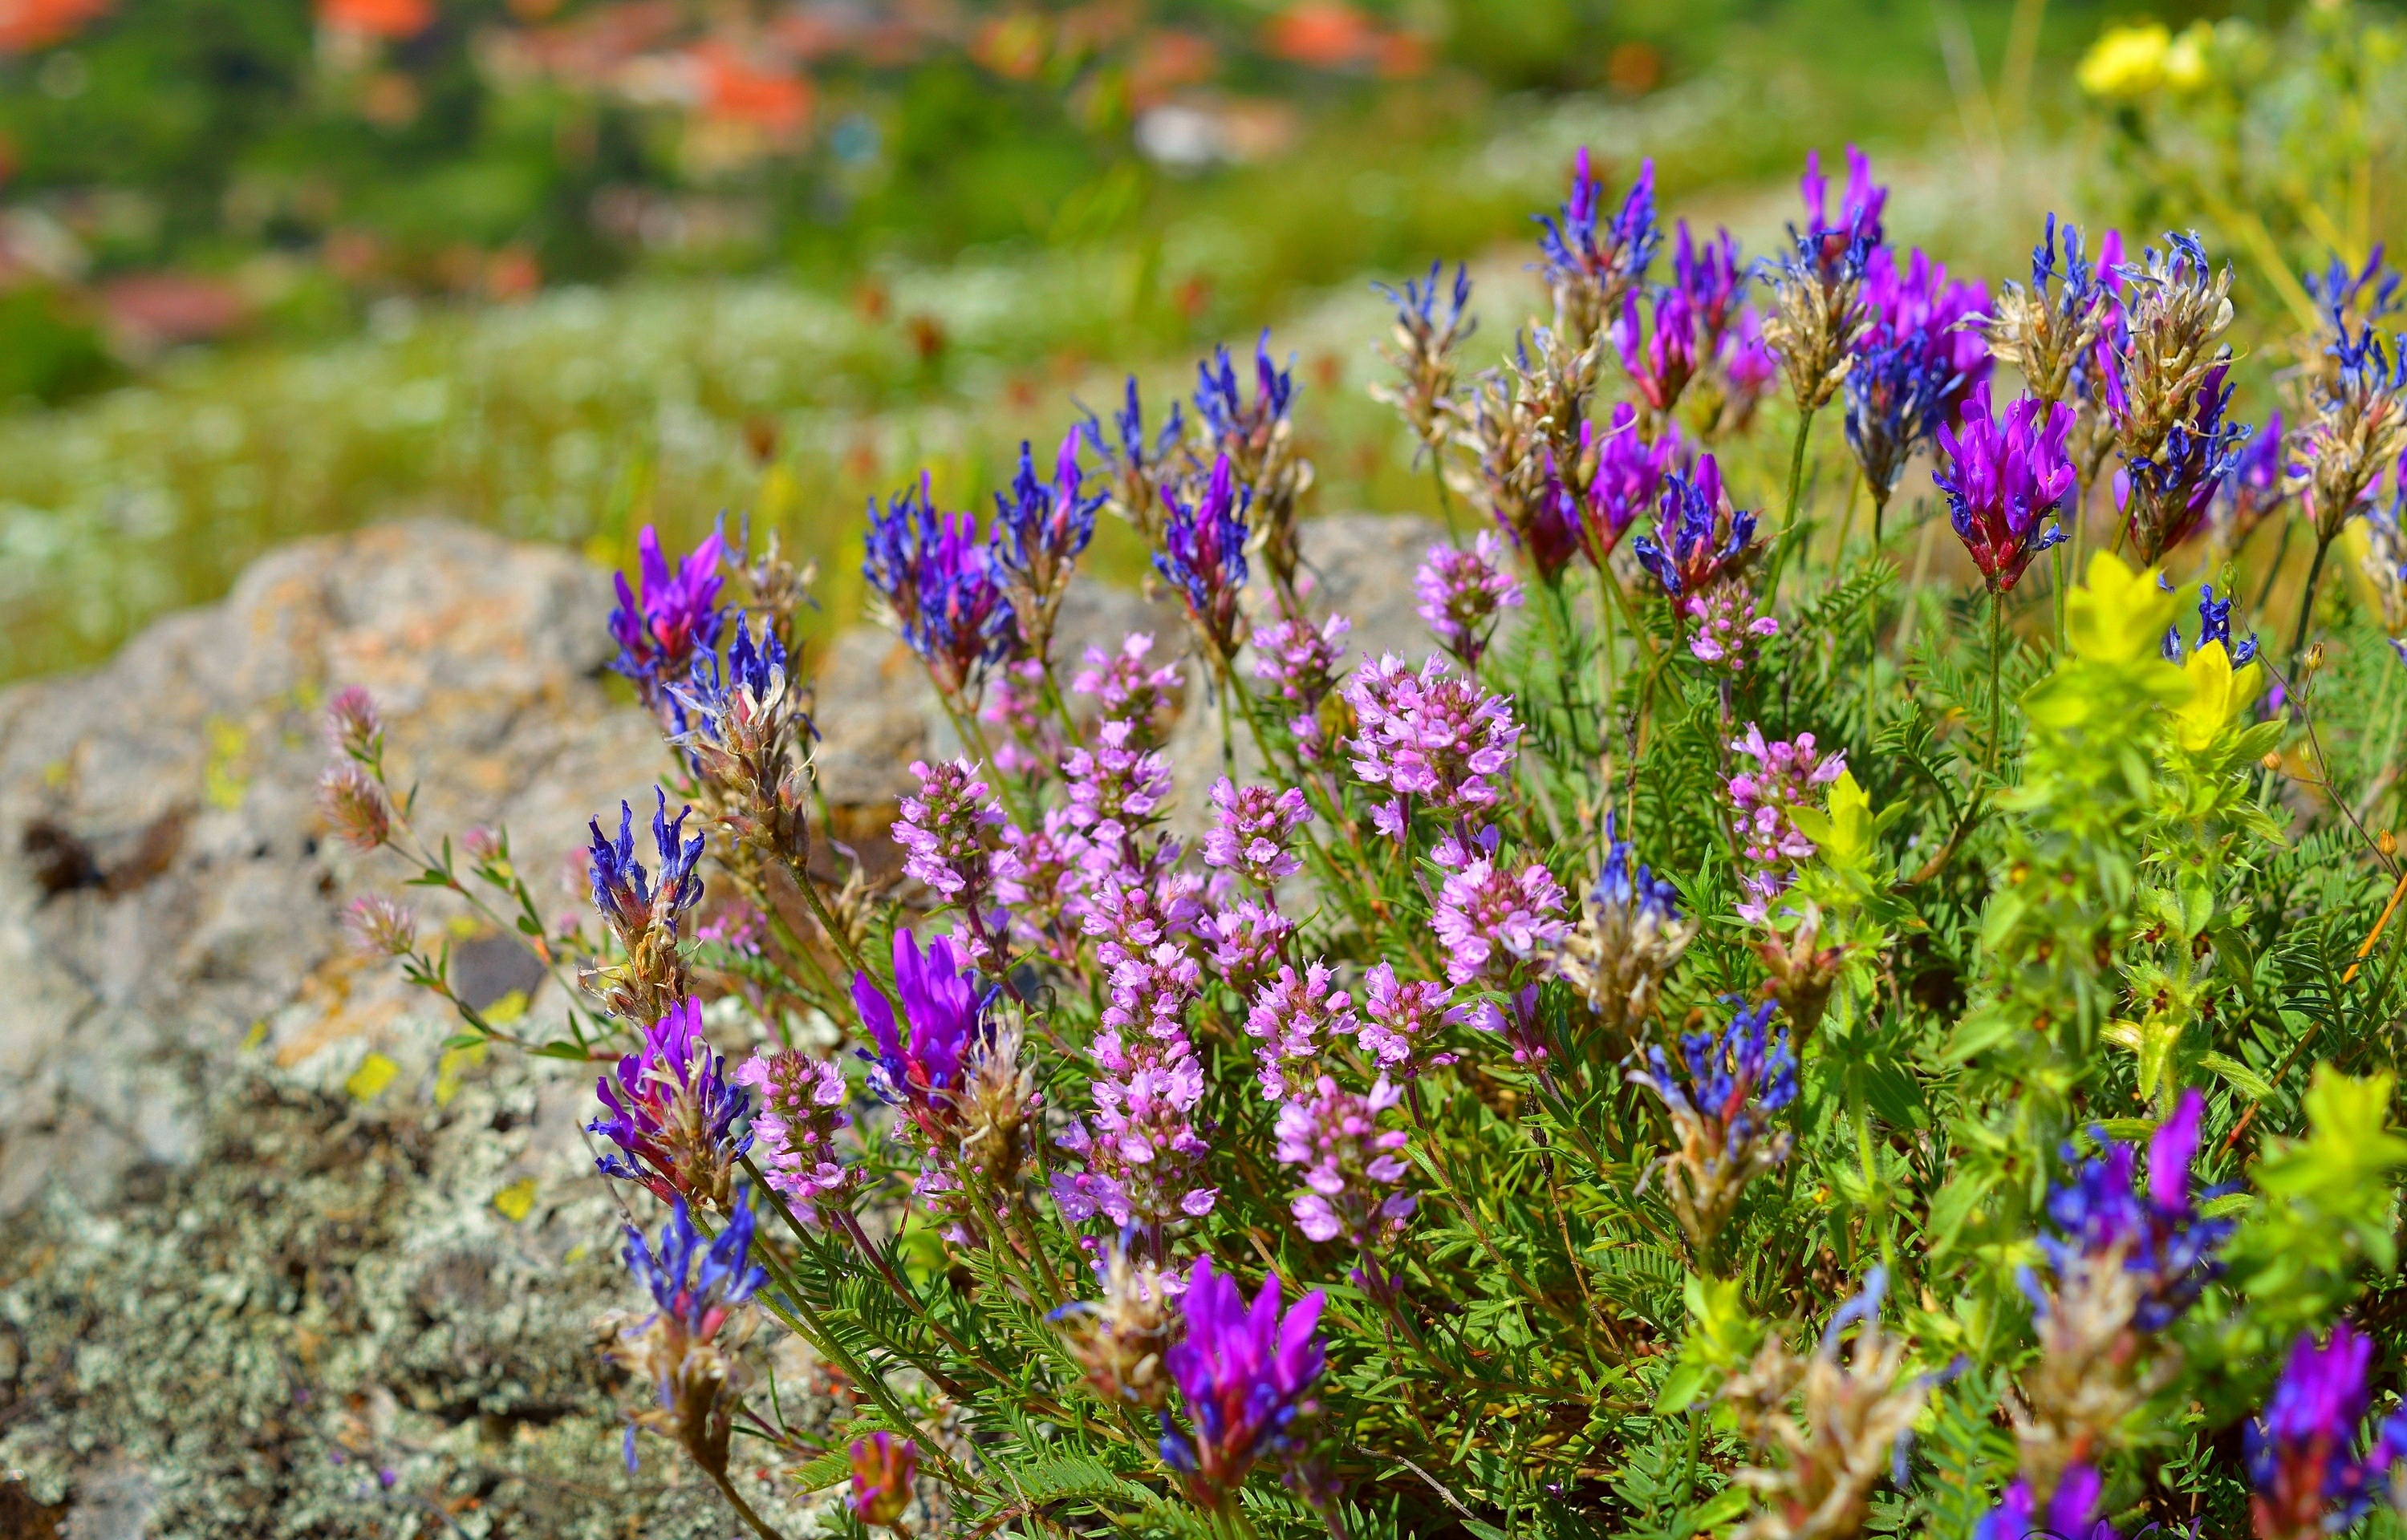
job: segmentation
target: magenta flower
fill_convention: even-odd
[[[1379,1129],[1380,1115],[1401,1104],[1402,1093],[1382,1075],[1367,1096],[1342,1089],[1324,1074],[1304,1093],[1289,1097],[1281,1108],[1275,1123],[1276,1155],[1282,1164],[1303,1167],[1305,1191],[1293,1199],[1290,1209],[1302,1233],[1316,1242],[1344,1241],[1357,1249],[1371,1250],[1386,1245],[1399,1235],[1417,1206],[1416,1195],[1397,1189],[1410,1166],[1401,1152],[1409,1140],[1404,1131]]]
[[[1165,1419],[1161,1448],[1165,1462],[1185,1475],[1191,1498],[1215,1511],[1226,1506],[1258,1461],[1282,1456],[1296,1448],[1297,1422],[1317,1410],[1308,1394],[1327,1362],[1315,1332],[1326,1297],[1317,1290],[1305,1293],[1293,1308],[1281,1315],[1282,1285],[1274,1273],[1249,1308],[1233,1279],[1215,1272],[1210,1256],[1198,1257],[1180,1302],[1185,1334],[1164,1355],[1191,1432],[1182,1432]]]
[[[2075,1165],[2070,1181],[2050,1193],[2045,1210],[2058,1234],[2038,1238],[2058,1279],[2069,1285],[2080,1280],[2083,1259],[2115,1258],[2140,1297],[2129,1308],[2131,1323],[2143,1332],[2162,1332],[2190,1306],[2223,1267],[2215,1252],[2237,1226],[2233,1220],[2204,1218],[2199,1202],[2215,1194],[2197,1191],[2190,1170],[2197,1152],[2204,1104],[2200,1093],[2190,1088],[2150,1139],[2145,1183],[2134,1180],[2135,1150],[2128,1143],[2110,1141],[2100,1157]]]
[[[850,1471],[850,1502],[855,1516],[866,1526],[880,1528],[896,1526],[911,1503],[918,1472],[918,1452],[915,1441],[898,1438],[883,1429],[863,1439],[855,1439],[849,1447]]]
[[[1641,324],[1638,293],[1624,296],[1621,314],[1612,328],[1612,337],[1624,369],[1642,398],[1657,414],[1668,414],[1693,377],[1698,364],[1697,319],[1685,290],[1676,286],[1658,290],[1654,296],[1654,325],[1651,333]]]
[[[1688,643],[1692,655],[1701,661],[1738,673],[1746,668],[1753,642],[1774,635],[1780,630],[1776,617],[1755,613],[1756,600],[1750,586],[1743,582],[1720,585],[1675,601],[1689,624]]]
[[[1113,968],[1109,1003],[1091,1052],[1104,1073],[1092,1084],[1092,1118],[1074,1121],[1056,1141],[1078,1158],[1085,1170],[1054,1174],[1052,1194],[1066,1221],[1077,1224],[1101,1216],[1116,1225],[1164,1222],[1210,1211],[1218,1191],[1203,1184],[1200,1174],[1209,1149],[1195,1126],[1195,1113],[1205,1086],[1184,1026],[1184,1012],[1201,987],[1200,968],[1175,945],[1162,941],[1145,953],[1126,956]]]
[[[1223,658],[1234,657],[1240,622],[1239,595],[1248,574],[1245,547],[1249,530],[1244,521],[1251,493],[1235,487],[1227,456],[1217,456],[1208,482],[1189,502],[1172,490],[1164,489],[1163,549],[1154,557],[1154,566],[1182,597],[1190,621],[1200,637]]]
[[[1157,819],[1172,789],[1172,773],[1167,759],[1158,752],[1141,751],[1133,745],[1134,728],[1126,721],[1105,721],[1097,728],[1094,747],[1075,750],[1063,765],[1068,792],[1070,823],[1103,850],[1124,853],[1117,858],[1133,859],[1132,843],[1135,833]]]
[[[931,501],[929,477],[923,473],[918,486],[890,499],[882,514],[875,498],[870,501],[862,572],[887,620],[927,667],[939,690],[951,697],[982,685],[989,670],[1009,657],[1019,645],[1019,629],[998,562],[994,532],[980,542],[973,513],[940,513]]]
[[[328,766],[318,783],[318,804],[321,816],[336,837],[361,852],[375,851],[392,838],[392,810],[387,796],[372,772],[357,760],[344,759]]]
[[[978,993],[972,974],[957,970],[952,940],[941,936],[933,939],[923,954],[911,929],[894,932],[892,950],[896,994],[902,1004],[901,1015],[867,973],[856,973],[851,985],[852,997],[874,1046],[870,1084],[882,1097],[902,1109],[935,1144],[941,1144],[956,1116],[956,1103],[966,1058],[981,1033],[983,1012],[993,992]]]
[[[1974,280],[1951,281],[1944,266],[1915,248],[1901,272],[1892,250],[1883,246],[1869,257],[1861,295],[1870,320],[1861,348],[1905,344],[1916,349],[1925,368],[1941,381],[1941,420],[1954,420],[1973,390],[1987,382],[1993,368],[1992,354],[1980,329],[1964,323],[1987,314],[1990,298],[1985,286]]]
[[[1832,269],[1854,251],[1859,263],[1884,240],[1883,219],[1888,189],[1873,181],[1868,158],[1852,144],[1845,150],[1849,175],[1835,218],[1829,208],[1829,184],[1821,170],[1818,150],[1809,151],[1801,188],[1808,218],[1806,238],[1824,269]]]
[[[1745,738],[1731,742],[1730,749],[1757,760],[1757,768],[1733,776],[1727,786],[1736,812],[1735,829],[1745,859],[1756,868],[1741,879],[1746,897],[1736,909],[1740,917],[1759,925],[1768,917],[1770,899],[1787,887],[1793,865],[1813,856],[1818,848],[1797,828],[1787,813],[1789,808],[1816,802],[1816,789],[1836,780],[1846,770],[1844,754],[1822,755],[1812,733],[1802,733],[1793,741],[1766,741],[1756,724],[1749,723]]]
[[[1304,760],[1317,763],[1327,745],[1317,713],[1333,685],[1335,672],[1346,650],[1344,640],[1352,628],[1346,616],[1332,615],[1318,628],[1301,618],[1286,618],[1256,630],[1252,638],[1255,677],[1275,685],[1290,713],[1287,724]]]
[[[1743,312],[1742,303],[1752,275],[1739,260],[1739,245],[1725,228],[1716,231],[1715,237],[1700,246],[1694,240],[1686,219],[1677,221],[1674,257],[1674,287],[1681,291],[1695,318],[1700,342],[1700,358],[1713,359],[1726,332]]]
[[[1418,597],[1417,613],[1443,648],[1468,671],[1475,671],[1502,609],[1520,606],[1524,600],[1520,584],[1505,569],[1503,544],[1492,530],[1481,530],[1468,550],[1446,544],[1432,545],[1415,573],[1415,586]]]
[[[1971,1540],[2032,1540],[2036,1537],[2049,1537],[2053,1540],[2118,1540],[2109,1523],[2095,1517],[2102,1482],[2095,1469],[2083,1463],[2067,1467],[2042,1513],[2028,1482],[2018,1479],[2006,1489],[1998,1506],[1977,1522]]]
[[[1005,774],[1042,779],[1057,768],[1063,750],[1061,726],[1046,703],[1044,689],[1045,664],[1033,657],[1004,664],[990,680],[987,694],[978,713],[979,721],[1002,729],[993,756],[996,768]]]
[[[725,616],[716,603],[721,583],[722,538],[715,530],[672,571],[663,556],[655,527],[647,524],[638,534],[640,595],[631,586],[623,572],[615,577],[618,603],[608,622],[620,652],[611,667],[634,684],[656,711],[668,685],[684,679],[696,654],[716,647]]]
[[[1090,855],[1091,884],[1078,905],[1083,934],[1097,940],[1096,955],[1107,968],[1116,968],[1128,957],[1150,950],[1165,940],[1189,935],[1202,918],[1201,877],[1175,869],[1181,852],[1176,841],[1164,841],[1155,852],[1154,859],[1145,865],[1095,867]]]
[[[2010,407],[2003,428],[1992,417],[1989,385],[1984,381],[1964,405],[1959,433],[1942,424],[1937,438],[1946,467],[1933,473],[1933,481],[1949,498],[1951,523],[1993,593],[2010,592],[2036,554],[2067,537],[2061,525],[2053,521],[2076,476],[2065,445],[2075,414],[2062,403],[2044,404],[2026,396]]]
[[[1531,861],[1513,872],[1495,859],[1501,832],[1490,825],[1468,846],[1451,835],[1440,842],[1433,858],[1450,870],[1441,889],[1431,924],[1446,950],[1447,977],[1457,985],[1479,983],[1501,984],[1522,966],[1560,942],[1568,933],[1565,890],[1543,863]]]
[[[1431,981],[1400,982],[1389,963],[1373,964],[1365,976],[1363,1006],[1356,1039],[1358,1047],[1384,1070],[1398,1069],[1407,1081],[1416,1078],[1423,1066],[1439,1067],[1455,1062],[1455,1054],[1427,1053],[1445,1024],[1468,1022],[1468,1008],[1452,1007],[1452,987]]]
[[[1038,829],[1028,831],[1006,822],[1001,832],[1002,844],[991,861],[995,896],[1008,910],[1017,931],[1025,941],[1057,961],[1066,961],[1074,943],[1066,920],[1088,883],[1084,863],[1091,849],[1090,841],[1072,824],[1067,809],[1048,809]]]
[[[1258,1080],[1267,1102],[1305,1093],[1317,1078],[1324,1047],[1337,1038],[1358,1035],[1361,1027],[1349,992],[1333,988],[1334,974],[1326,965],[1314,961],[1300,976],[1292,967],[1285,967],[1255,995],[1246,1021],[1246,1032],[1257,1040]]]
[[[1716,458],[1710,453],[1701,456],[1692,476],[1672,470],[1663,477],[1656,529],[1638,536],[1632,545],[1639,562],[1674,600],[1699,594],[1716,585],[1739,582],[1763,548],[1753,544],[1759,519],[1754,512],[1734,510],[1724,494]]]
[[[859,1174],[837,1159],[833,1147],[834,1131],[850,1124],[845,1109],[849,1094],[840,1068],[833,1062],[815,1060],[793,1050],[758,1051],[736,1070],[733,1080],[760,1096],[760,1109],[752,1124],[753,1155],[770,1187],[786,1196],[799,1220],[815,1227],[822,1223],[821,1206],[842,1213]]]
[[[1224,983],[1243,996],[1250,996],[1280,970],[1295,925],[1273,906],[1247,899],[1230,909],[1204,917],[1198,926],[1199,939],[1212,948],[1211,964]]]
[[[2356,1455],[2367,1398],[2367,1369],[2374,1343],[2343,1320],[2334,1325],[2328,1342],[2320,1347],[2307,1332],[2298,1337],[2263,1415],[2244,1428],[2246,1462],[2255,1490],[2251,1499],[2252,1519],[2258,1540],[2310,1540],[2348,1529],[2370,1507],[2378,1485],[2407,1454],[2407,1412],[2386,1418],[2363,1457]]]
[[[1213,785],[1210,796],[1217,813],[1215,826],[1204,837],[1202,855],[1207,866],[1229,869],[1265,890],[1301,869],[1301,860],[1287,848],[1290,833],[1314,816],[1301,789],[1291,786],[1277,790],[1265,786],[1238,787],[1225,775]]]
[[[1147,662],[1155,641],[1151,634],[1139,632],[1125,636],[1118,652],[1108,656],[1093,645],[1084,652],[1082,671],[1073,679],[1072,690],[1098,700],[1103,719],[1129,722],[1136,747],[1157,746],[1166,719],[1175,713],[1184,678],[1175,660],[1154,668]]]
[[[734,1132],[748,1105],[748,1095],[729,1083],[723,1060],[702,1036],[701,1002],[689,997],[646,1029],[643,1048],[620,1059],[614,1070],[597,1081],[597,1095],[608,1112],[587,1125],[588,1131],[608,1139],[620,1152],[597,1157],[596,1166],[605,1175],[638,1182],[666,1203],[689,1199],[726,1209],[734,1166],[752,1143],[752,1132]]]
[[[1677,431],[1667,424],[1651,445],[1641,437],[1636,409],[1627,402],[1617,403],[1610,428],[1599,435],[1592,421],[1582,424],[1582,455],[1594,452],[1595,461],[1581,528],[1584,548],[1592,563],[1602,572],[1620,540],[1640,516],[1654,509],[1660,500],[1665,475],[1677,461],[1684,447]]]
[[[983,896],[990,881],[995,829],[1005,821],[1000,805],[986,800],[991,793],[970,760],[963,758],[931,766],[916,760],[909,769],[921,784],[919,795],[900,799],[901,818],[891,826],[891,836],[905,852],[904,873],[927,885],[945,901],[974,907]]]
[[[1350,743],[1356,775],[1366,784],[1384,786],[1402,797],[1421,797],[1434,809],[1455,813],[1493,806],[1502,795],[1501,779],[1514,763],[1520,729],[1512,717],[1509,697],[1485,694],[1474,680],[1449,672],[1443,659],[1431,658],[1417,674],[1391,655],[1361,668],[1345,691],[1359,718],[1360,733]]]

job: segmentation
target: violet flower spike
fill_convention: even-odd
[[[1260,889],[1272,889],[1279,880],[1301,870],[1302,860],[1287,848],[1289,835],[1314,816],[1300,787],[1238,786],[1223,775],[1209,793],[1216,811],[1216,825],[1203,840],[1203,856],[1207,866],[1231,869]]]
[[[932,502],[929,476],[923,473],[918,485],[890,499],[882,513],[874,498],[870,501],[862,572],[882,615],[926,665],[940,691],[951,698],[976,692],[990,669],[1013,656],[1020,642],[1019,626],[999,569],[997,530],[981,543],[972,513],[940,513]]]
[[[951,1133],[964,1066],[984,1028],[983,1015],[996,990],[979,991],[967,969],[957,971],[953,944],[947,937],[933,937],[923,954],[911,929],[895,931],[892,949],[896,996],[903,1006],[899,1019],[892,1003],[865,972],[854,975],[850,994],[876,1052],[860,1051],[873,1064],[869,1082],[881,1097],[897,1106],[939,1147]]]
[[[2094,1467],[2078,1463],[2064,1470],[2043,1510],[2027,1481],[2018,1478],[2002,1492],[1999,1505],[1975,1525],[1971,1540],[2118,1540],[2112,1529],[2097,1518],[2096,1511],[2102,1484]]]
[[[2254,1487],[2250,1511],[2258,1540],[2308,1540],[2346,1530],[2371,1506],[2378,1486],[2407,1454],[2407,1413],[2395,1413],[2385,1420],[2363,1457],[2355,1454],[2367,1401],[2366,1377],[2373,1342],[2343,1320],[2336,1322],[2327,1342],[2319,1346],[2309,1332],[2298,1337],[2263,1414],[2245,1427],[2246,1462]]]
[[[1694,242],[1687,220],[1677,221],[1674,257],[1674,287],[1682,292],[1695,317],[1701,359],[1712,360],[1725,335],[1737,321],[1752,275],[1739,261],[1739,245],[1726,229],[1718,229],[1713,238],[1700,245]]]
[[[609,1140],[620,1152],[596,1157],[597,1167],[605,1175],[639,1183],[666,1203],[691,1199],[728,1212],[735,1166],[753,1142],[751,1130],[737,1134],[733,1127],[749,1108],[749,1097],[728,1080],[724,1061],[703,1038],[700,1001],[688,998],[647,1028],[642,1048],[620,1058],[613,1071],[597,1081],[597,1094],[608,1113],[586,1125],[588,1131]]]
[[[1696,318],[1684,290],[1673,286],[1653,293],[1654,324],[1651,332],[1641,324],[1638,293],[1626,294],[1611,333],[1616,350],[1634,388],[1657,417],[1668,417],[1697,371],[1699,357]]]
[[[2237,464],[2251,430],[2247,425],[2224,420],[2235,387],[2226,382],[2229,366],[2219,365],[2207,372],[2199,387],[2191,415],[2170,425],[2153,456],[2127,457],[2124,475],[2117,478],[2117,491],[2141,560],[2152,565],[2200,529],[2224,483]]]
[[[1166,490],[1162,549],[1153,557],[1155,569],[1182,595],[1191,625],[1213,655],[1224,661],[1235,656],[1242,621],[1237,600],[1248,575],[1245,548],[1248,533],[1245,518],[1251,494],[1234,487],[1229,459],[1223,454],[1216,458],[1208,483],[1191,503]]]
[[[1503,609],[1519,607],[1524,601],[1522,586],[1506,568],[1503,544],[1494,530],[1481,530],[1468,548],[1446,544],[1431,545],[1416,572],[1417,612],[1439,644],[1465,669],[1474,671]]]
[[[1556,328],[1576,348],[1585,348],[1617,310],[1624,296],[1644,279],[1661,239],[1655,210],[1653,161],[1645,160],[1618,212],[1609,220],[1601,220],[1602,186],[1594,174],[1589,150],[1584,146],[1577,152],[1570,194],[1556,216],[1533,216],[1543,228],[1539,241],[1544,278],[1554,299]]]
[[[719,1236],[705,1242],[683,1198],[677,1198],[656,1251],[634,1227],[629,1226],[623,1262],[651,1295],[655,1310],[640,1321],[628,1312],[612,1312],[603,1323],[614,1329],[605,1350],[610,1359],[652,1383],[657,1405],[633,1415],[625,1434],[624,1459],[631,1473],[637,1467],[636,1432],[643,1427],[674,1440],[710,1475],[724,1478],[734,1418],[748,1382],[742,1349],[755,1321],[748,1302],[768,1281],[765,1270],[749,1260],[756,1222],[752,1208],[739,1192]]]
[[[2194,1088],[2185,1092],[2173,1111],[2151,1137],[2144,1185],[2135,1180],[2133,1146],[2108,1141],[2101,1157],[2073,1165],[2071,1181],[2051,1191],[2046,1210],[2056,1234],[2038,1242],[2060,1279],[2071,1277],[2079,1257],[2115,1258],[2139,1288],[2130,1323],[2145,1333],[2162,1332],[2190,1306],[2223,1268],[2217,1251],[2236,1228],[2234,1220],[2204,1218],[2200,1205],[2221,1192],[2199,1190],[2192,1176],[2204,1103]]]
[[[1086,475],[1078,460],[1081,431],[1075,428],[1061,440],[1050,484],[1037,479],[1029,443],[1021,443],[1018,467],[1008,496],[997,493],[993,562],[1009,592],[1022,646],[1034,658],[1047,657],[1055,616],[1078,558],[1093,536],[1097,513],[1107,499],[1106,492],[1086,492]]]
[[[1113,430],[1108,435],[1092,411],[1085,411],[1083,430],[1088,443],[1101,459],[1113,511],[1151,542],[1158,534],[1161,489],[1168,464],[1183,441],[1186,431],[1179,403],[1174,400],[1166,419],[1150,438],[1147,434],[1137,382],[1132,374],[1126,379],[1124,404],[1114,416]]]
[[[1324,1074],[1306,1090],[1291,1096],[1280,1108],[1275,1125],[1276,1155],[1281,1164],[1303,1167],[1305,1191],[1293,1199],[1289,1208],[1303,1235],[1317,1242],[1342,1241],[1360,1251],[1375,1252],[1396,1239],[1417,1207],[1415,1194],[1398,1189],[1410,1166],[1401,1151],[1410,1140],[1402,1129],[1380,1129],[1381,1116],[1402,1103],[1403,1094],[1382,1074],[1367,1095],[1342,1089]],[[1375,1257],[1365,1257],[1371,1277],[1377,1277]]]
[[[1676,429],[1668,425],[1650,442],[1641,435],[1637,410],[1625,401],[1616,404],[1610,426],[1600,434],[1592,420],[1582,423],[1583,459],[1592,454],[1594,462],[1580,526],[1583,549],[1600,572],[1609,572],[1611,557],[1625,533],[1660,502],[1665,478],[1686,448]]]
[[[1647,1069],[1630,1072],[1629,1081],[1650,1090],[1665,1104],[1677,1144],[1650,1169],[1663,1171],[1667,1194],[1700,1264],[1709,1260],[1748,1182],[1784,1162],[1790,1147],[1788,1134],[1772,1131],[1771,1120],[1796,1098],[1798,1068],[1784,1029],[1775,1034],[1770,1026],[1777,1006],[1768,1000],[1736,1011],[1725,1031],[1688,1034],[1681,1038],[1682,1063],[1675,1068],[1658,1046],[1647,1049]]]
[[[2002,429],[1992,415],[1989,386],[1985,381],[1966,403],[1958,431],[1942,424],[1937,437],[1944,466],[1933,473],[1933,483],[1948,497],[1951,524],[1993,593],[2010,592],[2037,554],[2068,537],[2055,518],[2076,480],[2065,445],[2075,416],[2063,403],[2044,404],[2028,396],[2012,404]]]
[[[1179,1429],[1165,1413],[1160,1448],[1164,1462],[1184,1476],[1190,1498],[1208,1510],[1225,1510],[1255,1463],[1286,1456],[1298,1447],[1301,1423],[1318,1409],[1308,1394],[1327,1361],[1315,1333],[1326,1298],[1317,1289],[1304,1294],[1292,1308],[1281,1313],[1282,1285],[1274,1273],[1249,1307],[1232,1279],[1216,1272],[1208,1255],[1198,1258],[1179,1304],[1186,1333],[1164,1355],[1190,1431]]]
[[[1638,535],[1632,544],[1639,562],[1674,600],[1701,593],[1713,585],[1739,580],[1761,550],[1753,544],[1759,522],[1755,512],[1731,510],[1723,493],[1717,461],[1711,453],[1701,456],[1692,477],[1673,470],[1665,474],[1659,502],[1659,520],[1654,531]]]
[[[639,595],[621,572],[615,580],[618,601],[608,624],[620,651],[610,666],[634,684],[655,712],[669,681],[683,678],[696,654],[716,648],[725,615],[717,606],[724,545],[717,530],[702,542],[673,571],[663,556],[655,527],[647,524],[638,534]]]

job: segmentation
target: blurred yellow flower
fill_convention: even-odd
[[[2172,47],[2172,34],[2162,23],[2149,22],[2108,28],[2095,42],[2077,68],[2076,78],[2083,91],[2092,96],[2134,98],[2150,94],[2165,82],[2167,57]]]
[[[2163,83],[2173,91],[2185,92],[2197,90],[2208,82],[2210,72],[2208,49],[2214,39],[2213,28],[2205,21],[2196,21],[2176,37],[2165,51],[2162,62]]]

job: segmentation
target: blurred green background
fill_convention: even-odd
[[[930,464],[944,502],[981,505],[1023,436],[1052,440],[1133,370],[1158,402],[1190,382],[1197,353],[1267,327],[1301,367],[1299,427],[1319,469],[1317,508],[1422,509],[1431,494],[1386,413],[1364,399],[1382,311],[1367,284],[1467,258],[1483,278],[1474,361],[1492,360],[1535,305],[1530,215],[1559,202],[1574,148],[1592,145],[1617,196],[1642,155],[1655,158],[1667,212],[1730,225],[1759,254],[1791,213],[1803,153],[1860,141],[1897,187],[1891,233],[1987,277],[2020,271],[2042,213],[2207,226],[2243,266],[2243,302],[2275,333],[2299,300],[2291,270],[2329,248],[2360,256],[2387,226],[2400,89],[2389,13],[2348,5],[2131,7],[2055,0],[1434,0],[982,5],[823,0],[0,0],[0,679],[90,663],[161,610],[209,599],[273,543],[409,512],[443,512],[620,560],[646,520],[690,538],[723,508],[777,525],[823,560],[830,625],[852,613],[860,505]],[[1102,543],[1105,567],[1133,572],[1140,557],[1118,535]]]

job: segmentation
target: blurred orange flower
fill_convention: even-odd
[[[1378,56],[1380,41],[1377,26],[1367,13],[1341,0],[1301,0],[1272,20],[1266,28],[1265,46],[1275,58],[1317,68],[1342,68],[1368,62]]]
[[[782,138],[798,134],[808,122],[815,99],[810,79],[796,73],[757,64],[722,40],[713,38],[697,45],[689,55],[698,71],[700,106],[705,116],[720,121],[741,123]]]
[[[0,54],[23,52],[49,47],[70,37],[89,21],[108,9],[108,0],[0,0]]]
[[[331,29],[377,38],[406,40],[425,31],[434,21],[435,13],[432,0],[318,0],[317,11],[320,21]]]

